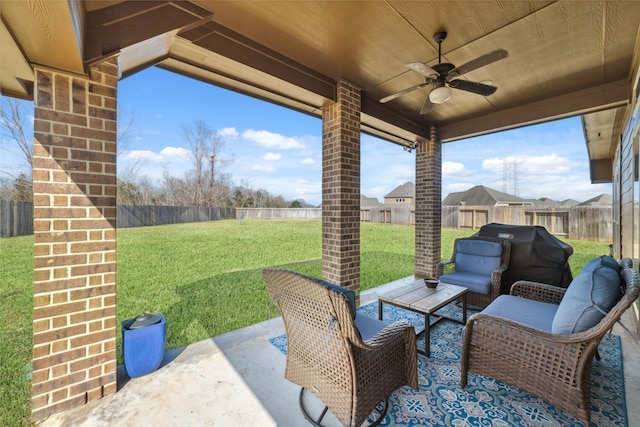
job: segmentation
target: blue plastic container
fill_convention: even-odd
[[[160,314],[160,321],[156,323],[133,329],[129,329],[137,319],[129,319],[122,322],[123,350],[124,363],[126,371],[129,377],[133,378],[145,375],[157,369],[160,365],[163,359],[165,350],[166,324],[165,318]]]

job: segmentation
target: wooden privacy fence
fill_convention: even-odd
[[[117,228],[124,228],[161,225],[207,221],[236,218],[235,208],[200,207],[159,206],[145,205],[123,205],[117,207]],[[33,204],[29,202],[9,201],[0,200],[0,238],[27,235],[33,234]]]
[[[482,226],[489,223],[498,223],[520,225],[537,225],[545,227],[552,234],[568,238],[604,242],[612,242],[613,237],[613,208],[608,206],[580,206],[565,208],[558,208],[523,206],[442,206],[442,227],[458,229],[478,229]],[[361,220],[366,221],[410,225],[415,225],[414,208],[405,206],[380,206],[361,209]]]
[[[0,200],[0,238],[27,235],[33,234],[33,204],[30,202]]]
[[[125,228],[196,222],[229,219],[235,219],[236,215],[235,208],[211,207],[192,207],[170,206],[138,205],[122,205],[117,207],[117,228]]]
[[[586,207],[552,208],[513,206],[490,207],[486,206],[442,206],[442,227],[458,229],[478,229],[489,222],[522,225],[542,225],[553,234],[569,238],[603,242],[612,242],[613,207]],[[224,208],[135,205],[117,206],[117,222],[118,228],[149,226],[228,219],[321,219],[322,208]],[[33,205],[29,202],[7,201],[0,200],[0,237],[9,237],[33,234]],[[379,206],[361,208],[361,221],[407,225],[415,225],[415,208],[408,206]]]
[[[322,219],[322,208],[236,208],[236,215],[238,219]]]

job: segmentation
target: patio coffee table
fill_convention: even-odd
[[[467,314],[467,295],[468,289],[465,287],[443,283],[438,283],[437,288],[428,288],[425,284],[424,280],[419,279],[408,285],[403,286],[378,296],[378,318],[383,321],[383,303],[389,304],[398,307],[419,313],[425,315],[425,351],[418,349],[418,351],[428,357],[430,356],[430,316],[440,309],[452,302],[462,297],[463,307],[463,313],[462,320],[447,317],[438,314],[434,324],[443,319],[447,319],[462,324],[466,324]]]

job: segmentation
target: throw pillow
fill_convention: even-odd
[[[621,270],[620,263],[616,262],[614,258],[608,255],[603,255],[588,262],[583,268],[583,270],[591,270],[597,267],[602,266],[606,266],[615,270],[619,274]]]
[[[601,265],[593,268],[583,269],[577,277],[572,281],[560,303],[552,324],[552,332],[558,334],[567,334],[581,332],[595,326],[617,302],[620,296],[620,276],[616,270],[605,265]]]

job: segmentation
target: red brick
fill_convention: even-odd
[[[48,342],[44,344],[40,345],[34,345],[33,348],[33,358],[35,359],[44,357],[49,355],[50,353],[51,346]]]
[[[53,353],[48,356],[43,357],[39,358],[34,358],[32,367],[34,371],[50,367],[58,364],[67,363],[73,360],[77,360],[86,356],[86,352],[84,348],[79,348],[77,349],[70,349],[66,351],[59,353]]]
[[[62,230],[68,230],[68,221],[66,220],[54,220],[53,223],[53,230],[61,231]]]
[[[59,231],[61,232],[45,233],[39,233],[34,236],[35,237],[34,241],[37,243],[58,243],[76,241],[86,240],[87,236],[87,231]]]
[[[61,364],[63,365],[57,365],[52,367],[51,370],[51,377],[54,378],[62,376],[67,374],[69,370],[67,365],[65,364]]]
[[[42,271],[41,275],[44,276],[46,275],[47,279],[41,280],[34,280],[34,292],[39,293],[54,292],[52,291],[67,290],[86,286],[87,282],[87,277],[80,277],[58,280],[49,280],[49,269]],[[36,271],[36,275],[40,272]]]
[[[54,402],[61,401],[67,398],[68,394],[68,389],[64,388],[59,390],[54,391],[51,395],[52,399]]]
[[[68,249],[67,243],[58,243],[50,245],[52,246],[52,254],[55,255],[67,254],[69,252]]]
[[[115,331],[104,331],[88,335],[89,334],[79,336],[71,339],[71,346],[74,348],[85,346],[107,340],[115,336]]]
[[[115,307],[106,308],[97,310],[86,311],[79,313],[75,313],[70,315],[70,320],[72,324],[82,323],[91,322],[89,321],[100,319],[111,316],[115,316]]]
[[[61,340],[55,342],[51,344],[51,353],[53,354],[63,352],[68,350],[69,348],[69,342],[66,340]],[[66,323],[66,319],[60,317],[58,318],[54,318],[54,322],[60,322],[64,319]]]
[[[50,370],[48,369],[44,369],[40,370],[34,371],[32,373],[32,381],[35,382],[41,382],[45,381],[49,379]]]
[[[34,218],[34,231],[38,232],[39,231],[49,231],[51,228],[51,221]]]
[[[68,322],[66,316],[57,316],[59,317],[54,317],[52,321],[53,323],[53,328],[61,328],[67,326]],[[62,349],[65,351],[66,347]],[[62,350],[57,350],[60,351]]]
[[[75,266],[71,268],[72,276],[85,276],[104,273],[108,272],[115,271],[115,264],[98,264],[94,265],[87,265]]]
[[[63,412],[70,409],[86,403],[86,396],[82,394],[77,396],[72,396],[66,400],[59,402],[52,402],[47,405],[41,403],[43,400],[41,396],[32,397],[32,418],[37,419],[46,419],[53,413]],[[36,393],[33,391],[32,395]],[[35,388],[35,386],[31,389]]]
[[[85,263],[87,258],[85,254],[72,254],[70,255],[57,255],[46,257],[39,257],[34,259],[34,268],[58,267],[63,266],[68,266],[81,264]],[[72,274],[72,276],[78,276],[82,274]]]
[[[50,329],[49,328],[50,321],[47,317],[47,319],[35,320],[33,323],[33,333],[42,332]],[[34,302],[34,306],[36,306],[35,304]]]
[[[84,310],[86,306],[85,301],[77,301],[64,304],[34,308],[34,319],[43,319]],[[68,331],[61,335],[52,335],[52,339],[59,339],[69,335],[63,335],[70,333],[74,334],[79,333],[76,329]],[[44,341],[39,340],[38,343],[43,343]]]

